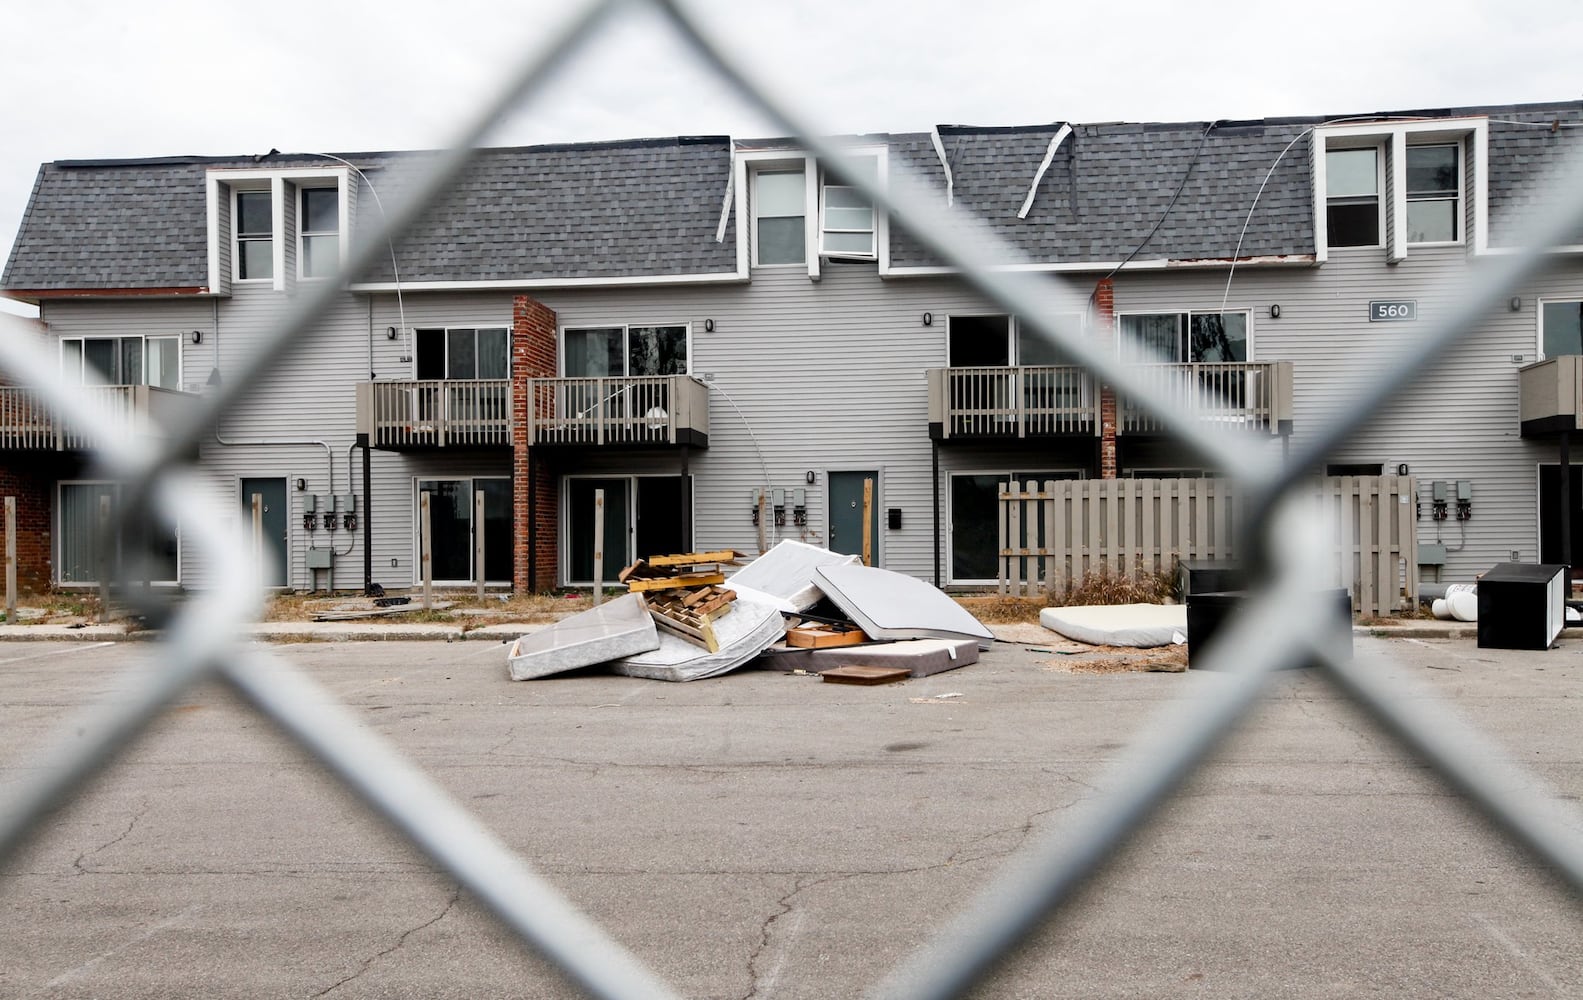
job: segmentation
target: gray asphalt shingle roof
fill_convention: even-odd
[[[1165,258],[1179,260],[1312,254],[1315,249],[1307,132],[1330,117],[1248,122],[1074,125],[1042,178],[1028,218],[1016,217],[1058,124],[1005,128],[943,126],[938,130],[951,167],[957,208],[979,214],[994,233],[1034,261],[1058,264]],[[731,163],[731,141],[723,136],[484,150],[461,181],[397,244],[397,261],[402,282],[531,281],[731,273],[736,267],[737,218],[732,214],[723,243],[715,238]],[[5,288],[18,291],[197,288],[207,284],[205,171],[213,167],[327,164],[321,157],[270,156],[44,164],[2,280]],[[1524,179],[1549,178],[1582,135],[1583,104],[1565,103],[1409,112],[1422,117],[1488,115],[1490,244],[1505,245],[1524,223],[1549,208],[1544,195],[1521,191]],[[388,205],[431,154],[345,154],[368,172]],[[944,174],[929,134],[899,134],[875,139],[888,143],[893,164],[910,166],[932,187],[944,191]],[[891,263],[898,268],[938,263],[898,226],[892,228]],[[377,205],[364,186],[357,199],[353,233],[366,238],[377,223]],[[362,281],[391,281],[390,263],[382,260]]]

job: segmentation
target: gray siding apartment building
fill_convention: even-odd
[[[1147,416],[999,310],[819,162],[790,142],[691,138],[484,150],[460,182],[368,273],[351,276],[332,311],[201,445],[197,463],[222,506],[244,519],[261,495],[283,587],[405,587],[417,583],[419,495],[429,493],[436,581],[531,589],[590,582],[594,489],[605,490],[606,575],[638,555],[690,549],[755,549],[786,537],[859,552],[867,480],[873,561],[945,585],[993,581],[995,491],[1006,478],[1212,475]],[[1478,260],[1509,252],[1526,222],[1545,213],[1548,180],[1583,140],[1583,103],[1566,103],[1244,122],[963,127],[850,139],[849,156],[882,183],[913,176],[953,218],[975,218],[1013,253],[1007,266],[1044,275],[1070,304],[1060,319],[1125,356],[1195,373],[1229,432],[1279,454],[1345,407],[1359,374],[1380,365],[1416,325],[1443,322]],[[131,421],[182,413],[181,400],[229,377],[311,283],[344,280],[341,265],[431,157],[422,153],[271,154],[44,164],[3,277],[4,295],[40,306],[41,329],[71,380],[104,381]],[[1446,357],[1424,358],[1420,375],[1316,474],[1411,471],[1421,486],[1420,540],[1445,545],[1445,579],[1462,579],[1506,559],[1562,561],[1558,432],[1576,426],[1577,394],[1559,397],[1583,352],[1583,246],[1573,246]],[[116,485],[95,480],[85,441],[13,388],[0,389],[0,483],[31,516],[22,574],[34,587],[88,585],[113,559],[90,529]],[[165,582],[202,587],[207,569],[182,549],[179,531],[153,538]],[[1467,516],[1434,519],[1430,482],[1468,483]],[[474,493],[483,493],[484,565],[473,556]],[[1521,414],[1529,383],[1559,403]]]

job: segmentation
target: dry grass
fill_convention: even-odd
[[[1175,576],[1173,572],[1164,571],[1132,577],[1112,574],[1106,569],[1095,573],[1090,573],[1075,584],[1069,580],[1060,592],[1050,594],[1048,603],[1052,606],[1075,606],[1172,603],[1175,599]]]
[[[1014,597],[999,595],[963,596],[956,598],[957,602],[985,624],[1002,624],[1037,623],[1039,610],[1047,604],[1042,597]]]

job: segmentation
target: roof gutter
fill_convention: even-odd
[[[1036,172],[1025,200],[1017,214],[1018,219],[1025,219],[1031,209],[1040,183],[1050,165],[1057,150],[1067,137],[1071,135],[1073,130],[1069,124],[1063,124],[1053,137]]]
[[[931,141],[940,163],[944,174],[946,185],[946,201],[948,208],[954,204],[954,180],[950,164],[939,133],[939,126],[935,125],[931,130]]]

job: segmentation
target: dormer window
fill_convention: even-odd
[[[871,259],[875,256],[875,214],[872,202],[856,188],[842,184],[832,176],[827,176],[821,192],[820,219],[820,251],[822,255]],[[856,160],[859,169],[865,169],[871,180],[877,177],[877,161],[871,158]]]
[[[1333,247],[1372,247],[1381,245],[1380,152],[1378,146],[1358,149],[1331,150],[1326,155],[1327,196],[1326,205],[1329,245]]]
[[[235,195],[236,279],[241,280],[267,280],[273,277],[274,240],[273,235],[274,229],[271,192],[267,190],[238,190]]]
[[[1459,147],[1455,145],[1414,145],[1407,148],[1406,172],[1407,188],[1407,240],[1409,244],[1451,243],[1459,240],[1460,192],[1461,184]]]
[[[299,207],[300,273],[302,278],[317,278],[332,277],[339,269],[340,219],[338,190],[333,187],[308,187],[300,189]]]
[[[804,171],[799,170],[761,170],[754,175],[754,210],[756,265],[801,264],[806,261],[805,212],[806,197]]]

